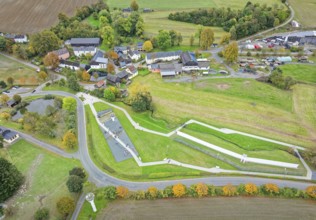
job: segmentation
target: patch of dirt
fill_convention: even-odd
[[[221,90],[226,90],[230,88],[230,85],[228,84],[217,84],[216,87]]]
[[[250,85],[251,82],[249,81],[245,81],[242,83],[246,86]]]

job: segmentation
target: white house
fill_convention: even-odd
[[[4,141],[8,143],[12,143],[13,142],[19,138],[19,134],[13,131],[4,129],[5,128],[0,128],[0,134],[3,138]]]
[[[74,70],[79,70],[80,68],[80,63],[70,61],[64,60],[60,60],[60,62],[59,67],[64,68],[68,68]]]
[[[98,50],[95,54],[90,63],[91,68],[94,69],[105,69],[107,68],[108,60],[107,58],[104,58],[104,53],[102,51]]]
[[[15,35],[14,40],[16,43],[27,43],[28,42],[28,38],[27,35]]]
[[[90,54],[92,56],[96,53],[97,49],[96,51],[96,47],[73,47],[73,49],[75,56],[80,57],[78,56],[86,55]]]
[[[149,53],[147,54],[145,59],[147,64],[150,64],[163,61],[170,61],[177,60],[179,59],[182,52],[183,51],[176,51],[174,52],[163,52]]]
[[[135,51],[129,50],[128,53],[129,58],[135,61],[139,60],[141,57],[141,55],[139,51]]]

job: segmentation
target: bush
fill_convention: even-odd
[[[108,186],[104,188],[104,194],[105,198],[111,200],[115,200],[117,198],[117,194],[116,187],[112,186]]]
[[[43,99],[46,100],[54,99],[56,97],[54,95],[48,94],[44,96]]]
[[[75,204],[73,199],[69,197],[64,197],[60,198],[56,204],[58,212],[64,216],[62,217],[66,217],[73,212],[75,208]]]
[[[209,185],[208,188],[208,195],[211,196],[216,196],[216,190],[215,186],[211,185]]]
[[[137,200],[141,200],[146,198],[146,194],[145,193],[143,190],[138,190],[135,194],[134,198]]]
[[[178,198],[183,197],[186,193],[186,188],[183,184],[179,183],[179,184],[174,185],[172,188],[173,195]]]
[[[147,191],[146,196],[148,199],[156,199],[158,195],[158,189],[155,187],[149,187]]]
[[[49,82],[48,82],[44,85],[47,87],[48,87],[52,84]]]
[[[116,186],[116,192],[118,197],[121,198],[127,198],[128,196],[129,191],[126,187],[122,186],[118,186],[117,188]]]
[[[263,188],[265,193],[269,195],[275,195],[279,194],[279,188],[276,184],[268,183],[266,184],[265,184]]]
[[[251,183],[247,183],[245,186],[245,190],[246,194],[251,195],[256,195],[258,192],[258,188],[255,184]]]
[[[163,190],[163,194],[167,197],[172,197],[173,195],[173,193],[172,186],[168,186]]]
[[[198,183],[195,188],[196,192],[198,196],[199,197],[203,197],[207,195],[208,193],[208,186],[206,184],[202,183]]]
[[[310,186],[306,188],[306,192],[309,197],[310,195],[310,197],[315,199],[316,197],[316,186],[314,185],[315,186]]]
[[[287,187],[280,189],[280,195],[281,195],[287,198],[295,198],[297,194],[298,190],[296,188],[292,188]]]
[[[78,167],[74,167],[73,169],[69,171],[69,175],[75,175],[83,179],[87,176],[86,175],[83,168]]]
[[[46,208],[40,208],[35,212],[34,219],[37,220],[45,220],[49,219],[49,210]]]
[[[237,195],[237,191],[236,187],[230,184],[227,185],[222,188],[223,192],[223,195],[226,196],[233,196]]]
[[[80,177],[75,175],[70,175],[67,182],[66,183],[66,184],[68,188],[69,192],[78,193],[82,191],[83,185],[84,180]]]

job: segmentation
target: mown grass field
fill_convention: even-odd
[[[194,170],[168,165],[164,165],[145,167],[139,167],[133,159],[129,159],[119,163],[116,162],[108,145],[89,107],[90,106],[85,106],[86,113],[88,140],[89,152],[95,163],[102,169],[116,176],[123,178],[141,180],[169,178],[174,178],[195,176],[199,176],[204,173]],[[167,157],[186,163],[190,163],[201,166],[208,167],[220,166],[227,169],[234,169],[233,167],[220,161],[215,159],[213,160],[208,156],[202,153],[189,148],[168,138],[158,136],[135,130],[122,112],[114,110],[116,115],[135,146],[143,162],[160,161]],[[95,106],[98,111],[110,108],[106,104],[100,103],[96,103]]]
[[[292,6],[296,14],[295,15],[295,16],[299,23],[300,23],[305,27],[316,27],[316,22],[315,24],[316,16],[316,12],[315,14],[316,8],[316,4],[315,0],[289,0],[290,5]]]
[[[36,71],[22,64],[7,58],[6,56],[0,55],[0,80],[2,80],[6,82],[7,78],[11,76],[14,80],[14,84],[25,85],[37,85],[38,83],[37,75]]]
[[[280,67],[282,69],[284,76],[290,76],[296,80],[297,81],[307,83],[312,83],[316,84],[316,66],[312,65],[292,64],[294,65],[284,65]]]
[[[193,83],[165,83],[158,74],[150,74],[143,77],[138,77],[133,81],[148,85],[153,98],[154,108],[155,106],[154,117],[166,121],[170,127],[175,127],[185,122],[190,119],[196,119],[221,128],[225,127],[295,144],[302,145],[306,147],[313,147],[315,140],[310,132],[310,127],[303,124],[300,118],[303,110],[313,112],[310,108],[313,97],[304,97],[306,102],[300,102],[301,107],[294,111],[293,100],[293,91],[285,91],[277,89],[270,85],[261,83],[251,79],[210,79]],[[300,93],[295,92],[299,98]],[[297,89],[300,91],[301,87]]]
[[[12,204],[16,204],[16,214],[6,219],[33,219],[34,212],[40,207],[47,207],[50,211],[50,215],[51,219],[58,219],[60,217],[56,209],[56,203],[60,196],[74,196],[69,193],[66,184],[69,170],[76,166],[80,166],[80,162],[76,160],[66,159],[39,148],[23,140],[20,140],[7,149],[0,149],[1,156],[6,158],[16,165],[26,178],[27,189],[25,193],[16,197],[13,201],[11,199]]]

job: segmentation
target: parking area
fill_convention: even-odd
[[[18,94],[30,92],[34,89],[30,87],[13,87],[9,90],[7,90],[2,93],[4,94],[6,94],[10,97],[15,96],[13,95]]]

